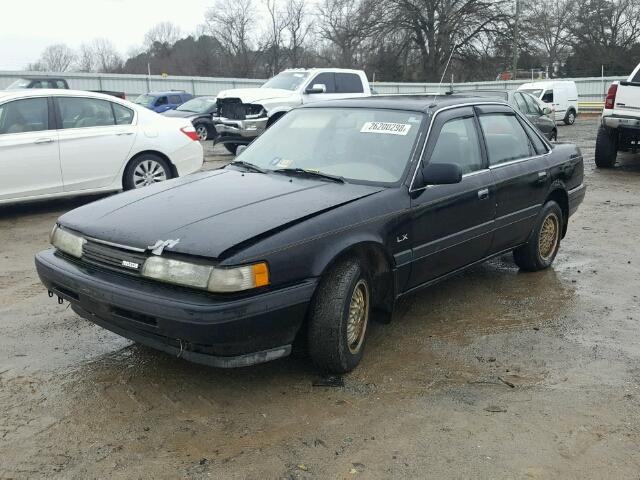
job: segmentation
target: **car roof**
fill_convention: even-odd
[[[283,70],[282,72],[314,72],[316,73],[329,72],[350,73],[359,74],[363,71],[354,69],[334,68],[325,68],[313,67],[311,68],[291,68]]]
[[[504,100],[494,99],[490,98],[456,94],[450,95],[417,95],[380,95],[337,100],[329,100],[321,102],[316,102],[304,105],[302,108],[320,108],[329,107],[385,109],[403,110],[421,112],[429,112],[452,106],[474,104],[484,104],[488,103],[508,105]]]
[[[183,90],[168,90],[166,91],[157,91],[147,92],[146,95],[156,96],[165,95],[175,95],[186,94],[191,95],[191,94]]]

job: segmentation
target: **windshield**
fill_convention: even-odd
[[[541,95],[543,90],[541,89],[519,89],[521,90],[519,91],[526,92],[532,95],[536,98],[540,98]]]
[[[145,94],[138,96],[134,101],[134,103],[147,107],[152,106],[156,98],[156,97],[151,95]]]
[[[308,77],[309,73],[307,72],[281,72],[281,73],[272,78],[260,87],[263,88],[267,88],[291,90],[292,91],[297,89]]]
[[[392,185],[401,180],[408,165],[423,119],[422,113],[401,111],[358,108],[310,108],[292,111],[284,116],[246,149],[238,158],[266,170],[301,169],[342,177],[347,181]]]
[[[213,110],[216,105],[216,97],[201,97],[199,98],[195,98],[186,102],[178,107],[177,110],[198,113],[206,113]]]
[[[29,79],[19,79],[10,84],[7,88],[7,90],[28,88],[30,81]]]

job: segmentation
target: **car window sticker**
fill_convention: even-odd
[[[363,126],[360,131],[362,133],[375,133],[395,135],[399,135],[403,136],[407,135],[412,125],[408,124],[401,123],[381,122],[365,122]]]

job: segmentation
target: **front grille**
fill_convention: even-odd
[[[143,264],[146,258],[145,254],[141,252],[136,252],[99,243],[94,241],[88,240],[83,247],[82,261],[91,264],[135,275],[140,275]]]
[[[244,120],[249,116],[258,116],[263,112],[263,108],[261,105],[253,104],[247,104],[241,103],[240,99],[222,99],[218,101],[218,105],[220,116],[232,120]]]

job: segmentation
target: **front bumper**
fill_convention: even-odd
[[[81,316],[120,335],[153,348],[167,352],[191,361],[218,367],[239,367],[268,361],[288,355],[293,341],[302,323],[317,281],[311,279],[290,287],[232,299],[170,286],[73,262],[61,257],[51,249],[36,254],[36,267],[41,280],[50,292],[70,302],[73,310]]]
[[[213,121],[216,129],[221,138],[219,139],[224,141],[224,137],[234,137],[243,140],[253,140],[265,131],[268,120],[268,118],[264,118],[240,120],[234,120],[221,117],[214,117]]]

